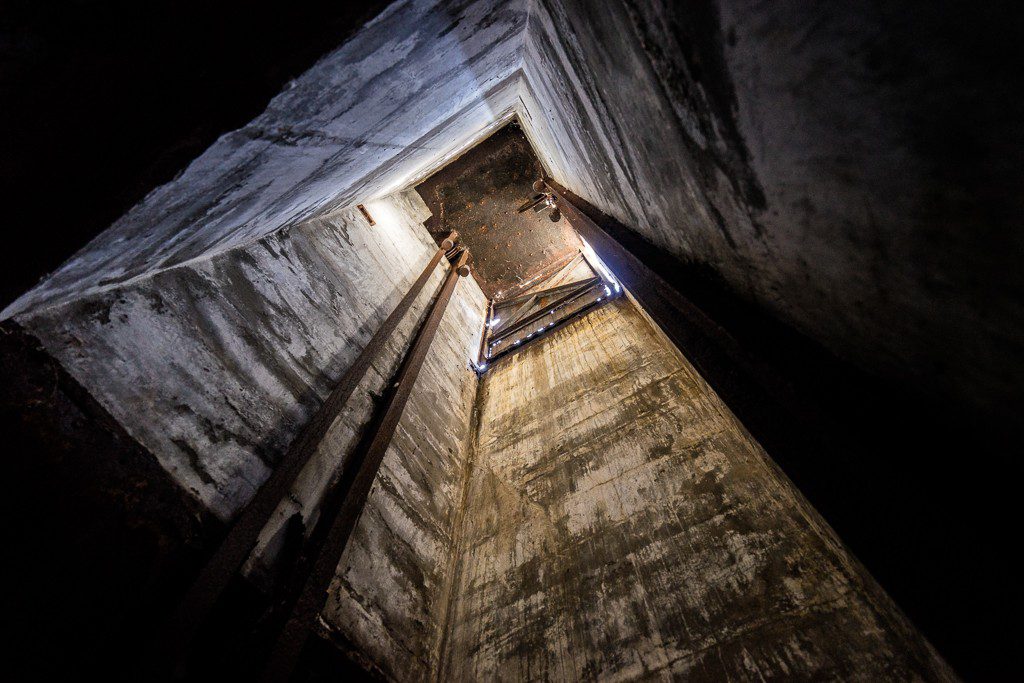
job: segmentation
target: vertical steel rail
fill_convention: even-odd
[[[768,402],[780,405],[793,416],[814,416],[803,419],[825,421],[831,420],[819,407],[802,399],[793,392],[790,382],[768,364],[752,357],[734,337],[660,276],[574,204],[562,189],[547,181],[545,185],[554,195],[563,215],[611,270],[617,279],[676,346],[736,412],[742,413],[752,391],[764,391]],[[779,417],[761,418],[769,422],[787,418]],[[730,367],[729,373],[721,372],[721,367]],[[758,409],[752,408],[749,414],[753,417]]]
[[[489,298],[487,311],[484,318],[484,324],[477,361],[478,365],[477,369],[479,372],[479,364],[487,365],[489,359],[489,347],[488,342],[490,335],[491,320],[493,319],[494,305],[494,300]]]
[[[447,236],[403,298],[378,329],[354,362],[345,372],[327,398],[289,446],[281,462],[239,516],[218,548],[199,574],[177,607],[168,625],[162,643],[157,646],[170,658],[180,660],[233,576],[237,573],[257,542],[260,533],[338,415],[346,404],[373,361],[421,291],[445,253],[454,246],[458,234],[454,231]]]
[[[293,672],[316,619],[326,603],[327,592],[352,532],[361,514],[375,478],[423,364],[459,277],[468,275],[468,251],[463,250],[449,272],[440,292],[397,373],[390,393],[371,429],[371,433],[361,443],[359,450],[351,455],[351,465],[345,468],[338,486],[344,501],[332,522],[322,551],[317,558],[287,621],[273,648],[262,680],[275,683],[288,680]]]

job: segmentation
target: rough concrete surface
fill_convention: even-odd
[[[189,266],[161,271],[150,278],[92,294],[63,305],[49,307],[17,318],[145,447],[152,451],[175,479],[222,518],[227,518],[252,495],[298,429],[419,274],[434,248],[421,225],[424,208],[415,192],[375,203],[380,222],[372,229],[356,210],[343,211],[266,237],[253,244]],[[402,330],[409,335],[411,321]]]
[[[577,321],[507,361],[497,363],[482,381],[478,438],[472,464],[442,680],[632,680],[672,676],[693,680],[951,680],[955,677],[788,482],[695,371],[628,299],[621,299]]]
[[[35,307],[67,301],[252,242],[276,230],[404,188],[483,137],[511,115],[516,99],[526,16],[526,2],[465,2],[397,1],[336,50],[330,53],[270,102],[266,111],[246,126],[222,137],[171,182],[158,188],[50,276],[3,311],[5,318]]]
[[[969,3],[914,3],[893,8],[862,1],[824,5],[736,0],[678,3],[655,0],[539,0],[531,6],[525,61],[524,123],[549,173],[565,187],[685,262],[709,267],[735,290],[846,359],[872,371],[1007,416],[1020,411],[1024,351],[1024,280],[1016,264],[1024,250],[1020,200],[1021,98],[1008,90],[1021,28],[1019,13],[994,5],[981,9]]]
[[[424,228],[423,203],[407,188],[517,114],[548,171],[562,184],[685,261],[707,263],[733,286],[849,359],[1003,411],[1013,408],[1020,364],[1020,232],[1006,231],[1005,206],[992,207],[992,221],[970,222],[971,199],[945,159],[924,159],[910,129],[941,136],[943,128],[915,126],[934,83],[887,71],[899,46],[871,44],[873,13],[855,3],[823,10],[730,1],[692,5],[623,1],[421,2],[396,3],[291,85],[251,124],[222,138],[172,182],[158,189],[7,311],[184,489],[222,520],[232,516],[267,475],[288,441],[415,277],[433,247]],[[674,674],[696,678],[948,679],[951,674],[692,369],[626,300],[604,307],[492,368],[473,409],[477,380],[465,365],[478,346],[483,295],[463,280],[340,568],[321,629],[354,645],[368,665],[392,679],[631,679]],[[267,530],[249,571],[259,578],[292,511],[315,518],[318,496],[345,456],[427,301],[424,295]],[[972,250],[971,230],[992,231],[1006,248],[994,254]],[[921,196],[924,177],[948,182],[945,197]],[[838,39],[857,67],[825,58]],[[852,102],[855,115],[839,120],[832,96]],[[372,228],[353,206],[364,201],[378,222]],[[940,33],[925,11],[926,46]],[[957,280],[956,272],[985,279],[984,287]],[[962,257],[977,266],[954,272],[949,264]],[[956,77],[952,56],[938,79]],[[1002,292],[979,306],[977,291]],[[916,52],[901,55],[917,73]]]

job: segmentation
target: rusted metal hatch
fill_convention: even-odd
[[[415,187],[433,215],[425,224],[436,241],[454,229],[459,232],[462,242],[473,255],[473,273],[484,294],[491,299],[506,295],[554,265],[574,255],[580,246],[579,237],[565,219],[550,221],[550,212],[518,211],[525,201],[536,195],[532,184],[543,176],[543,169],[519,124],[510,123]]]
[[[544,171],[519,124],[512,122],[415,187],[433,214],[425,224],[436,241],[455,230],[473,255],[473,275],[490,302],[476,369],[483,371],[490,362],[519,349],[566,322],[621,293],[619,285],[560,212],[541,180]]]

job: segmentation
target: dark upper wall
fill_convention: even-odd
[[[1020,168],[1022,99],[1014,84],[1012,46],[1020,31],[1020,13],[953,4],[918,3],[890,10],[868,2],[815,5],[796,3],[681,3],[602,0],[600,6],[571,0],[540,0],[531,15],[527,57],[529,128],[556,180],[684,261],[708,266],[733,288],[846,358],[867,369],[981,409],[1009,415],[1021,407],[1024,272],[1015,263],[1024,250]]]
[[[168,181],[221,134],[238,127],[259,113],[289,79],[293,79],[388,4],[386,0],[341,3],[321,0],[279,4],[272,13],[251,11],[251,3],[235,1],[159,0],[153,2],[55,3],[22,0],[5,3],[0,18],[0,126],[0,196],[9,198],[5,211],[9,225],[31,225],[47,234],[47,240],[6,263],[0,283],[0,308],[5,306],[92,238],[156,186]],[[73,208],[75,220],[65,218]]]

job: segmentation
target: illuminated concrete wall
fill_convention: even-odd
[[[689,364],[628,299],[619,299],[494,366],[480,385],[480,430],[473,457],[442,680],[642,680],[669,676],[689,680],[949,680],[952,674]]]
[[[355,208],[266,236],[255,243],[189,266],[165,270],[145,279],[86,295],[66,304],[19,316],[18,320],[150,451],[183,487],[223,518],[229,517],[265,479],[290,440],[422,270],[434,250],[409,203],[399,196],[376,203],[382,220],[372,229]],[[396,354],[441,278],[440,269],[394,341],[392,354]]]

